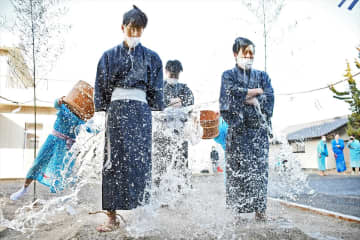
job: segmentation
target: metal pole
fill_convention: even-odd
[[[32,50],[33,70],[33,74],[34,100],[34,145],[34,162],[36,158],[36,153],[37,141],[36,143],[37,137],[37,128],[36,109],[36,75],[35,56],[35,32],[34,28],[33,11],[33,2],[34,1],[30,0],[30,8],[31,20],[32,40]],[[37,198],[36,193],[36,182],[35,180],[33,185],[34,187],[33,201],[35,202]]]
[[[266,23],[266,19],[265,0],[262,1],[263,5],[262,3],[263,11],[263,20],[264,36],[264,51],[265,53],[264,70],[266,73],[267,67],[267,38]]]

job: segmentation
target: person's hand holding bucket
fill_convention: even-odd
[[[62,97],[58,99],[58,104],[61,105],[65,103],[64,100],[65,96],[62,96]]]

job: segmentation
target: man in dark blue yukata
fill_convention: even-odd
[[[156,117],[157,124],[154,133],[154,150],[153,154],[154,158],[154,176],[156,186],[160,187],[161,178],[166,172],[168,167],[172,165],[173,169],[176,169],[177,173],[186,177],[190,174],[188,167],[188,142],[187,138],[191,137],[186,127],[192,126],[187,122],[192,120],[190,116],[191,109],[185,108],[194,105],[194,95],[187,85],[179,82],[179,76],[183,70],[183,66],[179,60],[169,60],[165,65],[166,78],[164,82],[164,101],[166,110]],[[195,128],[190,131],[195,132]],[[181,190],[181,185],[177,187]]]
[[[236,62],[235,67],[223,73],[222,78],[220,96],[220,111],[221,115],[228,125],[228,131],[226,143],[226,204],[235,211],[238,217],[241,213],[248,213],[255,212],[255,219],[261,221],[266,220],[266,216],[268,172],[269,137],[271,133],[271,119],[273,111],[274,101],[274,94],[270,79],[266,72],[253,69],[252,65],[254,58],[255,50],[255,46],[249,39],[238,37],[233,45],[233,52]]]
[[[119,225],[116,218],[116,210],[131,210],[148,202],[149,198],[148,188],[151,183],[151,174],[152,164],[151,157],[152,135],[152,111],[158,111],[164,109],[163,88],[163,78],[162,63],[158,54],[140,44],[140,38],[147,24],[147,15],[135,6],[124,14],[121,28],[124,33],[124,41],[119,45],[114,47],[103,54],[98,64],[95,86],[95,111],[106,111],[106,125],[104,157],[102,176],[102,208],[107,211],[108,222],[96,228],[101,232],[111,231]]]

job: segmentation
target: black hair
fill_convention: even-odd
[[[140,27],[145,28],[147,24],[148,20],[148,19],[145,13],[140,10],[137,6],[133,5],[133,9],[130,10],[123,15],[123,22],[122,24],[126,26],[131,23],[132,26],[136,27]]]
[[[178,60],[169,60],[166,64],[165,69],[170,73],[170,77],[173,78],[177,78],[179,77],[179,73],[184,70],[183,69],[181,62]]]
[[[246,38],[241,37],[237,37],[239,38],[236,38],[234,43],[233,46],[233,53],[238,53],[240,49],[244,49],[250,45],[252,45],[254,48],[254,52],[255,50],[255,44],[250,40]]]

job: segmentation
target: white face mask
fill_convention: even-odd
[[[177,84],[178,83],[178,79],[172,78],[167,78],[166,81],[170,84]]]
[[[239,67],[241,67],[243,69],[247,70],[251,68],[253,63],[253,58],[245,58],[240,55],[242,54],[238,54],[237,59],[236,57],[236,61]]]
[[[125,40],[129,48],[135,48],[140,42],[140,37],[130,37],[125,34]]]

